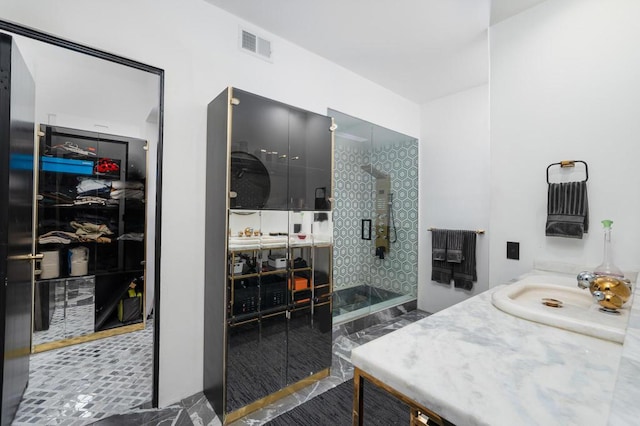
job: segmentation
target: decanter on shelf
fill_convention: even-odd
[[[611,248],[611,226],[613,222],[610,220],[603,220],[602,223],[604,227],[604,247],[603,262],[591,272],[583,271],[577,276],[579,288],[588,288],[595,299],[601,306],[600,310],[610,313],[618,313],[618,311],[631,296],[631,288],[630,281],[624,278],[624,273],[613,263],[613,256]]]
[[[594,273],[597,275],[601,275],[610,276],[618,278],[624,278],[623,272],[614,264],[611,243],[611,226],[614,222],[610,220],[603,220],[602,222],[604,229],[604,241],[603,262],[595,268]]]

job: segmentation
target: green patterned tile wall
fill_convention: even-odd
[[[361,284],[366,284],[403,294],[417,296],[418,192],[418,142],[414,138],[384,145],[356,143],[337,138],[334,153],[335,168],[334,245],[334,286],[335,290]],[[390,251],[382,261],[375,256],[374,242],[361,239],[361,219],[374,219],[374,178],[360,167],[366,164],[371,164],[377,169],[390,175],[395,228],[390,235],[392,241],[397,233],[397,241],[391,244]]]

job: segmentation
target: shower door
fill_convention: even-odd
[[[334,161],[335,165],[334,252],[334,317],[338,323],[415,299],[417,294],[418,151],[416,139],[330,109],[329,115],[333,116],[338,127],[335,134]]]

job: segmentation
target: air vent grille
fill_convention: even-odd
[[[264,59],[271,60],[271,56],[272,52],[271,47],[271,42],[252,33],[246,30],[242,29],[240,31],[240,46],[242,50],[252,53]]]
[[[271,54],[271,45],[270,41],[263,39],[258,37],[257,49],[257,53],[262,56],[269,58],[270,58]]]
[[[255,53],[257,50],[257,36],[246,31],[242,30],[242,38],[241,42],[242,44],[242,48],[243,48]]]

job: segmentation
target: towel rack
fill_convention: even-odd
[[[475,232],[477,234],[485,234],[485,230],[481,229],[479,229],[472,231]],[[430,232],[432,231],[437,230],[438,230],[438,228],[431,227],[426,230]]]
[[[586,182],[588,179],[588,166],[586,162],[581,160],[564,160],[564,161],[553,163],[548,166],[546,170],[546,180],[548,184],[550,183],[549,178],[549,169],[553,166],[559,165],[562,168],[571,167],[575,167],[575,163],[580,163],[584,164],[585,168],[585,173],[586,177],[583,182]]]

